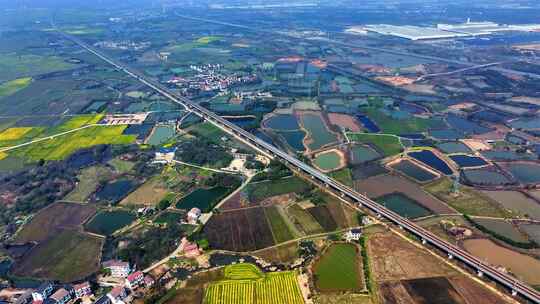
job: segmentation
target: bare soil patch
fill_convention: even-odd
[[[359,132],[361,129],[361,127],[356,119],[350,115],[337,113],[328,113],[328,117],[330,124],[346,129],[347,129],[353,132]]]

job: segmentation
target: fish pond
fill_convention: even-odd
[[[375,199],[376,202],[382,205],[396,213],[400,215],[412,219],[427,216],[433,214],[430,210],[426,208],[421,205],[416,201],[401,193],[392,193]]]
[[[540,225],[538,224],[525,224],[520,226],[520,229],[526,233],[528,235],[529,239],[537,243],[538,244],[540,244]]]
[[[359,164],[369,162],[380,158],[381,156],[378,152],[368,146],[360,145],[355,145],[350,148],[350,159],[352,164]]]
[[[431,130],[428,132],[430,136],[436,139],[441,140],[457,140],[463,138],[464,138],[464,134],[456,130],[450,129],[444,129],[442,130]]]
[[[494,168],[482,168],[480,169],[463,170],[462,173],[463,178],[473,184],[478,185],[489,185],[493,186],[509,184],[513,182],[501,172]]]
[[[95,200],[100,201],[107,201],[112,203],[116,203],[128,194],[134,188],[135,184],[134,182],[128,179],[119,179],[119,180],[108,183],[99,190],[95,195]]]
[[[519,153],[514,151],[500,150],[491,150],[487,151],[483,151],[482,154],[485,157],[492,160],[504,161],[525,160],[531,160],[535,159],[535,155],[528,153]]]
[[[437,148],[444,153],[448,154],[459,153],[468,153],[472,152],[466,145],[460,142],[454,141],[456,142],[448,142],[437,144]]]
[[[449,125],[453,128],[467,134],[483,134],[488,132],[492,130],[492,129],[483,126],[475,122],[466,119],[456,115],[450,114],[446,120]]]
[[[297,119],[294,115],[290,114],[279,114],[277,115],[273,115],[266,120],[265,119],[264,125],[265,127],[270,128],[276,130],[287,131],[298,130],[300,127],[298,123]]]
[[[85,226],[86,230],[94,233],[107,236],[112,235],[116,231],[131,224],[136,218],[136,216],[130,212],[121,210],[116,210],[114,211],[105,211],[99,213],[88,222]]]
[[[436,178],[436,175],[424,169],[413,162],[405,159],[390,166],[394,169],[413,179],[423,183],[430,181]]]
[[[368,132],[375,133],[380,132],[380,128],[376,125],[376,123],[367,116],[362,114],[357,114],[356,117],[362,124],[364,128],[368,130]]]
[[[487,229],[516,242],[527,243],[528,241],[527,237],[518,230],[516,226],[514,226],[511,222],[504,220],[499,219],[483,218],[474,218],[474,222],[482,226]]]
[[[509,163],[506,167],[510,172],[520,183],[525,184],[535,184],[540,183],[540,164],[534,163]]]
[[[331,171],[336,169],[340,167],[342,158],[340,154],[338,152],[334,151],[328,151],[330,152],[326,152],[318,154],[315,159],[314,162],[317,167],[324,171]]]
[[[487,165],[487,162],[483,159],[479,157],[475,156],[459,154],[460,155],[452,155],[448,157],[453,160],[460,168],[466,168],[483,166]]]
[[[229,193],[230,189],[225,187],[218,186],[213,188],[206,189],[202,188],[198,188],[182,198],[180,200],[176,205],[176,209],[182,209],[189,210],[194,207],[198,208],[204,212],[208,212],[223,198]]]
[[[309,133],[310,142],[309,143],[309,148],[312,150],[317,150],[321,148],[326,145],[336,142],[338,138],[336,135],[328,130],[325,123],[320,115],[314,114],[302,114],[302,120],[303,126]]]
[[[302,130],[299,130],[295,131],[289,131],[277,132],[286,142],[293,150],[302,152],[305,151],[305,147],[303,142],[306,135],[306,133]]]
[[[408,155],[436,170],[446,175],[451,175],[453,172],[449,166],[445,162],[435,155],[432,151],[426,150],[410,152],[409,151]]]
[[[156,126],[147,141],[147,144],[154,145],[159,145],[165,143],[175,135],[175,127],[172,125],[158,125],[160,126]]]

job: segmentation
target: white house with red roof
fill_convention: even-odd
[[[125,286],[130,289],[135,289],[141,285],[144,281],[144,276],[143,272],[139,271],[137,271],[133,273],[127,276],[127,277],[125,280]]]

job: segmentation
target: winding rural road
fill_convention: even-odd
[[[268,143],[203,107],[182,96],[175,93],[160,83],[156,82],[99,52],[77,38],[68,35],[56,29],[60,34],[113,66],[119,70],[135,78],[142,83],[148,86],[173,102],[183,106],[229,134],[267,156],[280,161],[299,174],[306,176],[315,184],[337,194],[357,209],[362,208],[367,209],[378,217],[384,218],[393,223],[402,230],[407,231],[421,240],[422,244],[428,244],[446,253],[449,259],[455,259],[460,261],[477,271],[479,276],[488,277],[511,291],[512,295],[519,295],[535,303],[540,303],[540,292],[520,281],[516,278],[488,264],[464,250],[446,241],[411,221],[384,207],[369,198],[342,184],[276,147]]]

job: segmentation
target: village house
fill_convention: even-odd
[[[54,288],[54,284],[49,281],[45,281],[47,282],[42,283],[37,289],[32,292],[32,295],[33,301],[43,301],[47,298],[52,294]]]
[[[155,158],[154,162],[157,163],[164,163],[162,164],[172,163],[174,159],[176,150],[176,147],[172,148],[161,148],[157,151],[155,153]]]
[[[124,303],[123,301],[127,296],[127,294],[125,288],[122,286],[115,286],[107,295],[107,296],[110,300],[112,304],[120,304]]]
[[[143,284],[144,279],[144,275],[141,271],[137,271],[127,276],[129,277],[127,277],[125,280],[125,286],[130,289],[135,289],[141,285],[142,282]]]
[[[111,304],[111,302],[110,298],[106,295],[104,296],[103,296],[99,298],[95,301],[94,300],[93,304]]]
[[[57,304],[64,304],[68,303],[71,299],[72,297],[70,292],[64,288],[60,288],[50,296],[50,300],[51,299]]]
[[[195,258],[201,255],[201,253],[197,245],[197,244],[192,243],[188,243],[184,248],[184,252],[186,257],[191,258]]]
[[[192,208],[187,214],[187,222],[190,224],[196,225],[198,220],[202,213],[200,209],[196,208]]]
[[[124,262],[119,260],[109,260],[102,263],[102,267],[106,269],[109,269],[111,273],[111,276],[116,277],[126,277],[130,274],[131,270],[131,268],[128,262]]]
[[[362,233],[361,229],[350,229],[352,230],[347,231],[344,236],[345,240],[349,242],[354,241],[352,240],[357,241],[361,238],[362,234]]]
[[[147,275],[144,278],[144,284],[146,287],[150,287],[154,285],[155,281],[151,276]]]
[[[84,282],[82,283],[73,285],[73,287],[74,293],[76,298],[81,298],[83,297],[92,295],[92,292],[91,287],[89,282]]]

